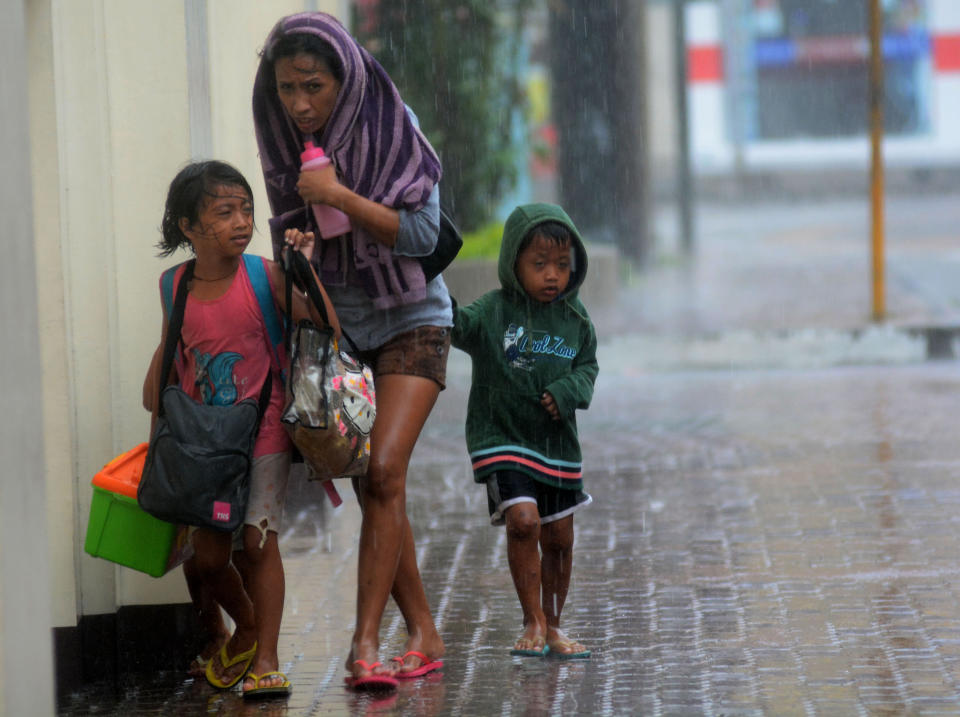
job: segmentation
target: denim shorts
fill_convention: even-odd
[[[359,358],[372,367],[375,381],[378,376],[388,374],[398,374],[418,376],[434,380],[443,390],[445,386],[446,369],[451,339],[451,333],[449,327],[429,326],[422,326],[413,330],[397,335],[378,348],[361,351]]]

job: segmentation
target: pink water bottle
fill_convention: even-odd
[[[318,229],[322,238],[327,239],[348,233],[352,229],[349,218],[346,214],[332,206],[320,203],[311,203]],[[331,161],[325,154],[322,148],[314,146],[312,142],[306,141],[304,150],[301,155],[301,171],[317,170],[329,165]]]

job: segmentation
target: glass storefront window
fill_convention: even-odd
[[[863,135],[868,128],[867,71],[869,56],[867,0],[752,0],[748,26],[752,35],[752,47],[746,52],[745,65],[751,70],[755,100],[751,125],[754,139],[825,138]],[[908,135],[928,131],[928,87],[931,81],[931,45],[924,0],[883,0],[884,26],[883,50],[886,70],[886,127],[889,134]]]

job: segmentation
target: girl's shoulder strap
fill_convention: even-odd
[[[174,299],[174,291],[176,284],[176,279],[188,262],[183,262],[164,271],[160,278],[161,298],[165,316],[169,319],[173,307]]]
[[[269,280],[266,259],[260,256],[244,254],[242,256],[249,281],[257,299],[269,340],[275,354],[283,343],[283,333],[282,326],[273,296]]]

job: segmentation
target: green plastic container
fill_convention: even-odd
[[[108,560],[145,573],[154,577],[160,577],[181,562],[185,556],[185,531],[172,524],[160,520],[144,512],[136,502],[136,492],[148,445],[144,443],[116,458],[105,466],[93,479],[93,495],[84,549],[90,555]]]

